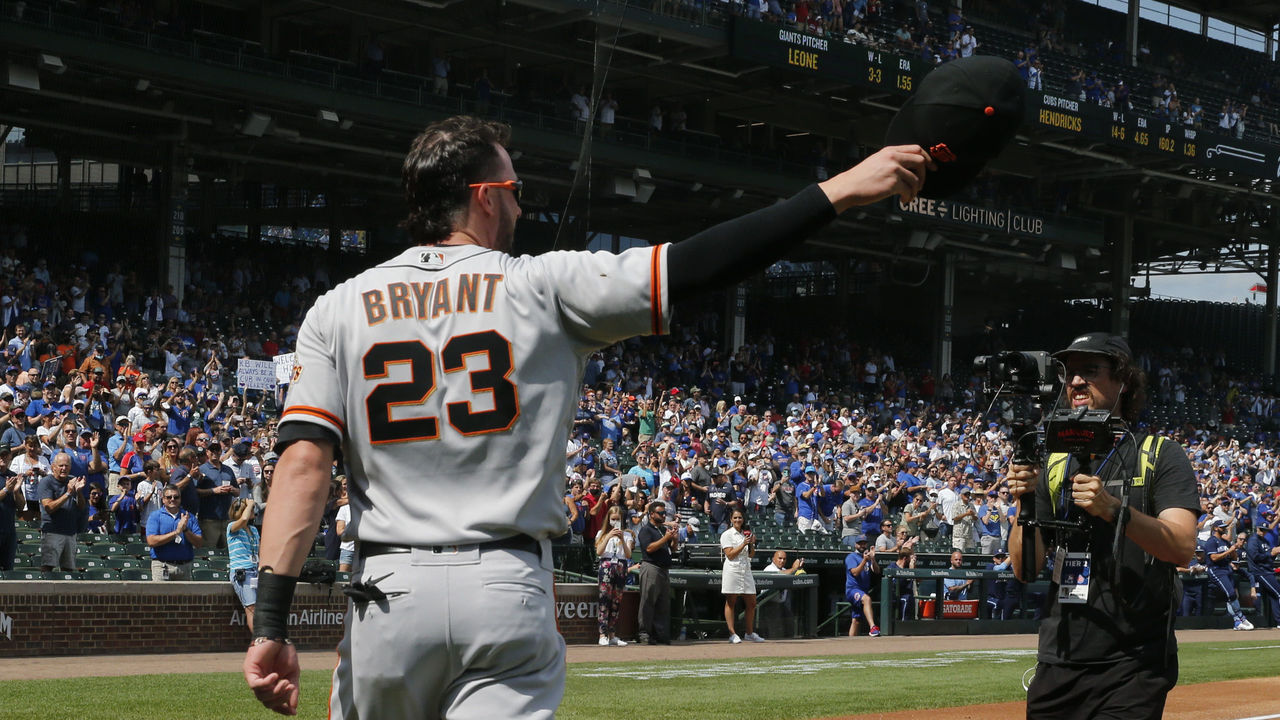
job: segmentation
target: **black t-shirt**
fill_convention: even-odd
[[[727,521],[730,508],[729,504],[735,500],[735,493],[732,484],[722,477],[723,484],[714,484],[709,487],[707,492],[711,518],[716,523],[722,523]]]
[[[647,520],[641,524],[637,537],[637,541],[642,551],[642,560],[662,568],[669,568],[671,564],[670,544],[664,544],[659,550],[651,553],[648,549],[649,545],[662,539],[666,531],[657,527]]]
[[[1111,556],[1115,526],[1078,510],[1086,519],[1086,533],[1064,534],[1060,540],[1071,551],[1091,552],[1091,586],[1087,603],[1062,605],[1056,601],[1057,585],[1052,583],[1040,629],[1038,660],[1052,664],[1102,664],[1133,656],[1154,658],[1177,651],[1169,620],[1176,594],[1170,564],[1150,557],[1127,536],[1123,541],[1119,588],[1115,585],[1114,560]],[[1155,517],[1169,508],[1184,508],[1199,517],[1199,499],[1195,476],[1184,449],[1179,443],[1167,439],[1162,443],[1151,479],[1152,508],[1145,507],[1148,489],[1138,484],[1130,489],[1130,507]],[[1125,440],[1100,475],[1108,492],[1119,498],[1122,479],[1140,477],[1139,451],[1146,435],[1139,435]],[[1042,519],[1055,517],[1054,507],[1070,504],[1070,478],[1077,473],[1077,461],[1069,459],[1063,483],[1066,494],[1050,499],[1048,470],[1041,469],[1041,480],[1037,486],[1037,516]],[[1046,537],[1045,546],[1051,557],[1057,544],[1051,531]]]
[[[0,535],[11,535],[15,533],[16,513],[17,509],[16,494],[12,492],[0,499]],[[4,481],[15,474],[6,467],[0,467],[0,489],[2,489]]]

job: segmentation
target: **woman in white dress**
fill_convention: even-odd
[[[756,589],[751,570],[751,561],[756,551],[756,539],[750,530],[745,529],[745,518],[741,510],[734,510],[731,515],[729,528],[721,534],[720,543],[724,557],[722,576],[722,592],[725,596],[725,617],[730,633],[730,643],[738,644],[744,639],[753,642],[764,642],[763,638],[754,632],[756,605]],[[735,632],[735,617],[737,601],[741,596],[745,603],[745,634],[742,638]]]

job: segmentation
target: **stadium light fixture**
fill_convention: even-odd
[[[273,122],[272,116],[263,113],[249,112],[240,126],[240,133],[246,136],[253,137],[263,137]]]
[[[738,200],[742,199],[745,193],[743,189],[735,189],[732,196],[734,200]]]
[[[29,66],[12,62],[8,62],[6,81],[9,87],[37,92],[41,90],[39,75],[36,69]]]
[[[944,236],[939,233],[933,232],[928,234],[923,246],[925,250],[930,251],[936,250],[946,239]]]
[[[320,123],[334,126],[338,125],[340,119],[336,112],[326,109],[319,109],[316,114],[316,118]]]
[[[652,175],[648,169],[636,167],[632,173],[632,179],[638,183],[644,181],[652,181]]]
[[[702,190],[704,187],[703,183],[694,181],[690,188],[690,192],[696,193]]]
[[[42,70],[57,75],[65,73],[67,68],[59,56],[44,52],[37,54],[37,65]]]

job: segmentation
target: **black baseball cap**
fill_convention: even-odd
[[[1053,354],[1053,358],[1060,358],[1064,355],[1072,353],[1088,353],[1104,355],[1108,357],[1128,359],[1132,357],[1130,348],[1126,340],[1121,336],[1103,332],[1093,332],[1076,337],[1068,347]]]
[[[925,184],[919,195],[926,198],[942,198],[956,193],[976,177],[990,160],[996,157],[1014,135],[1024,116],[1026,84],[1013,64],[1006,59],[989,56],[972,56],[938,66],[922,79],[915,94],[907,100],[891,121],[885,137],[885,145],[918,144],[928,151],[939,169],[927,172]]]

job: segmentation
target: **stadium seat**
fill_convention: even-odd
[[[193,568],[191,571],[191,578],[195,581],[218,581],[227,579],[225,573],[207,568]]]
[[[0,580],[37,580],[41,579],[41,574],[39,570],[21,569],[16,569],[9,571],[0,571]]]
[[[119,581],[121,577],[120,573],[114,570],[108,569],[95,569],[81,573],[81,579],[87,580],[104,581]]]
[[[149,570],[139,569],[126,569],[121,571],[121,579],[128,581],[151,581],[151,576]]]
[[[49,572],[40,572],[40,579],[45,580],[75,580],[79,579],[79,573],[59,571],[53,571]]]

